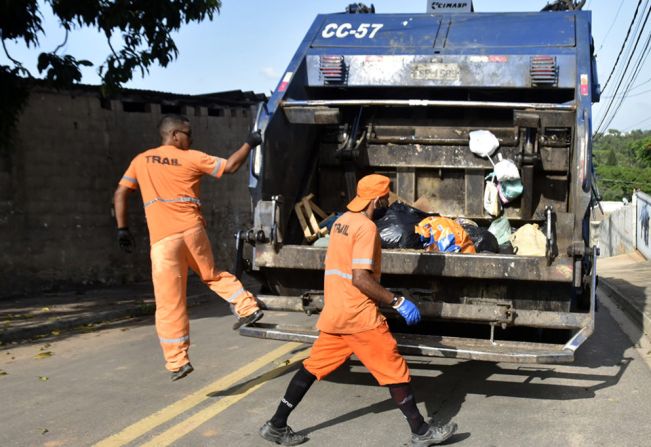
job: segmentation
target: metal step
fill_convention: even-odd
[[[545,257],[522,256],[498,254],[482,254],[470,255],[458,253],[438,253],[409,249],[382,249],[382,275],[414,275],[430,277],[491,279],[500,280],[541,281],[559,283],[572,283],[574,266],[572,257],[558,257],[550,267]],[[257,244],[255,250],[254,269],[271,268],[323,271],[327,249],[312,246],[286,245],[277,250],[269,244]]]
[[[477,339],[394,333],[400,352],[405,355],[413,355],[499,362],[546,364],[571,363],[574,361],[574,353],[575,347],[569,341],[566,345],[505,341],[494,341]],[[313,343],[319,335],[319,331],[313,328],[305,326],[271,324],[267,323],[259,323],[240,328],[240,335],[251,337],[308,343]]]

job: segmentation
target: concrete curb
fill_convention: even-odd
[[[155,313],[155,306],[152,300],[151,302],[138,303],[130,304],[121,308],[96,312],[86,312],[82,314],[50,321],[39,322],[32,326],[15,328],[8,328],[0,333],[0,342],[4,344],[14,342],[31,339],[41,336],[45,336],[50,335],[52,331],[74,329],[85,325],[116,321],[136,317],[152,315]],[[188,307],[194,307],[205,303],[214,298],[214,293],[202,293],[186,297],[187,301]]]
[[[651,319],[633,303],[627,298],[626,294],[615,285],[610,282],[606,278],[599,276],[599,288],[602,288],[624,312],[641,332],[650,343],[651,341]]]

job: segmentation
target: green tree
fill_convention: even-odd
[[[49,5],[62,28],[68,33],[82,27],[96,28],[106,36],[110,52],[104,61],[97,70],[106,86],[117,87],[131,79],[135,70],[145,73],[151,65],[156,63],[164,67],[177,57],[178,51],[171,34],[185,24],[202,21],[207,18],[211,20],[221,7],[221,0],[32,0],[10,1],[0,1],[0,31],[5,52],[7,40],[23,40],[28,47],[38,47],[43,33],[41,8]],[[63,44],[51,52],[42,52],[38,57],[38,70],[49,80],[63,85],[79,81],[81,77],[79,66],[93,64],[89,61],[76,59],[73,55],[59,54]],[[19,61],[13,59],[7,54],[13,65],[2,67],[6,70],[30,76]],[[116,48],[111,39],[115,35],[121,35],[122,45]]]
[[[633,152],[635,159],[640,167],[647,167],[651,166],[651,136],[637,140],[631,143],[631,151]]]
[[[593,152],[599,189],[603,198],[607,200],[619,200],[623,197],[630,197],[634,187],[651,194],[651,131],[635,130],[627,133],[623,133],[616,130],[611,130],[593,141]]]
[[[110,52],[97,69],[102,80],[104,93],[117,88],[131,79],[137,70],[143,76],[153,64],[166,66],[178,56],[178,50],[171,35],[183,25],[208,19],[212,20],[221,7],[221,0],[1,0],[0,5],[0,36],[5,54],[10,61],[10,65],[0,65],[0,91],[3,95],[0,119],[3,132],[0,136],[0,147],[7,143],[5,131],[13,128],[17,115],[24,104],[29,83],[35,76],[7,52],[6,41],[23,41],[29,47],[39,48],[39,43],[44,34],[41,8],[50,7],[59,24],[66,32],[66,40],[53,51],[39,53],[37,64],[39,75],[59,88],[82,80],[80,66],[92,66],[91,61],[75,59],[74,55],[60,53],[70,32],[83,27],[90,27],[99,30],[106,38]],[[119,40],[123,42],[118,47],[114,43]],[[122,39],[111,39],[119,35]]]

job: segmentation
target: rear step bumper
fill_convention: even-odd
[[[464,338],[394,333],[400,352],[405,355],[413,355],[499,362],[527,363],[542,364],[572,363],[574,359],[574,352],[583,337],[580,332],[565,345],[502,341],[495,341]],[[261,338],[308,343],[313,343],[320,333],[316,330],[308,327],[259,323],[240,328],[240,335]]]
[[[500,362],[551,364],[574,362],[574,352],[593,334],[596,304],[596,269],[597,247],[592,247],[593,262],[590,289],[590,306],[588,316],[580,321],[581,326],[566,344],[547,344],[524,342],[482,340],[477,339],[394,333],[401,354]],[[318,330],[309,327],[258,323],[240,328],[240,334],[244,336],[309,343],[313,343],[318,337]],[[298,300],[285,300],[288,306],[298,304]],[[561,327],[576,327],[577,320]],[[562,320],[568,314],[559,314]]]
[[[558,257],[550,267],[545,257],[537,257],[495,254],[480,254],[472,255],[453,253],[437,253],[406,249],[382,249],[382,275],[416,275],[432,277],[491,279],[496,280],[513,280],[569,283],[573,281],[574,265],[571,257]],[[311,246],[283,245],[277,252],[270,244],[258,244],[255,249],[254,269],[264,268],[269,269],[279,268],[286,269],[323,271],[326,249]]]

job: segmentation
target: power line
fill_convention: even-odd
[[[632,75],[629,78],[628,82],[620,99],[619,102],[607,123],[605,124],[604,129],[608,128],[614,119],[625,100],[630,90],[630,88],[642,69],[649,54],[648,50],[651,43],[651,33],[646,42],[644,48],[638,58]],[[651,9],[650,9],[646,16],[644,23],[636,41],[635,46],[631,52],[631,56],[634,54],[645,27],[648,19],[651,14]],[[634,57],[631,57],[625,68],[621,78],[615,91],[615,96],[616,96],[627,72],[629,66]],[[609,108],[615,103],[615,99],[609,104]],[[608,109],[604,118],[605,119],[608,112]]]
[[[629,129],[632,129],[633,127],[638,126],[638,125],[651,120],[651,116],[648,117],[626,128],[625,131]]]
[[[603,47],[605,43],[610,32],[614,26],[616,22],[621,10],[624,3],[625,2],[621,1],[618,8],[615,16],[613,20],[612,21],[611,25],[603,38],[602,42],[597,51],[598,54],[600,52]]]
[[[651,42],[651,33],[649,36],[642,52],[638,58],[632,75],[630,76],[629,81],[624,89],[623,95],[613,113],[608,120],[609,113],[616,100],[617,95],[624,81],[631,63],[632,62],[639,43],[642,36],[651,12],[650,7],[641,26],[636,27],[636,31],[637,37],[631,51],[628,52],[629,56],[626,65],[621,73],[618,83],[612,98],[609,102],[605,112],[597,128],[596,135],[603,129],[606,129],[610,124],[616,115],[633,83],[638,75],[646,59],[648,46]],[[645,6],[646,9],[646,1]]]
[[[651,186],[651,182],[641,181],[622,180],[620,179],[611,179],[598,177],[597,180],[598,182],[609,183],[615,183],[632,185],[644,185]]]
[[[648,83],[651,82],[651,78],[648,79],[640,83],[633,87],[632,86],[632,90],[639,88],[639,87]]]
[[[628,30],[617,57],[615,62],[606,82],[603,87],[602,92],[604,92],[616,68],[627,42],[629,36],[636,19],[642,0],[638,0],[638,3],[633,17],[629,26]]]
[[[646,90],[630,95],[626,95],[626,98],[630,98],[642,95],[646,93],[651,92],[651,89],[647,90]],[[603,97],[608,99],[611,98],[615,98],[615,96],[607,96]],[[621,95],[616,98],[619,98],[624,97],[624,95]],[[629,90],[633,90],[632,88]]]

